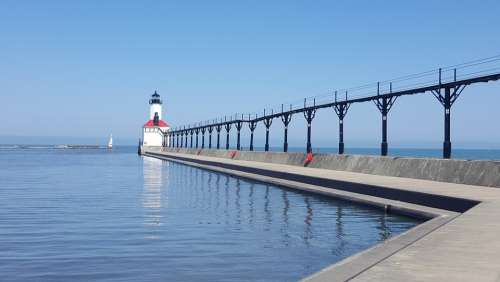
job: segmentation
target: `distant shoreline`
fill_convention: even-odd
[[[0,149],[107,149],[107,146],[101,145],[72,145],[68,144],[56,145],[18,145],[15,144],[11,145],[0,145]]]

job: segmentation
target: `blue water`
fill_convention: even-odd
[[[500,149],[452,149],[452,159],[475,160],[500,160]],[[405,148],[389,148],[389,156],[428,158],[442,158],[442,149]],[[34,150],[38,149],[47,150],[58,149],[53,145],[0,145],[0,153],[4,150],[20,149],[25,150]],[[351,148],[347,147],[344,154],[367,155],[380,155],[380,148]],[[335,154],[338,152],[338,148],[334,147],[313,147],[313,153],[330,153]],[[299,147],[289,147],[289,152],[306,152],[305,148]],[[283,148],[281,147],[270,147],[270,151],[278,152],[282,152]],[[264,151],[264,147],[254,147],[255,151]],[[135,150],[137,146],[130,146],[129,150]],[[242,150],[248,150],[248,147],[243,147]],[[235,146],[231,146],[231,150],[235,150]],[[225,149],[225,143],[220,146]]]
[[[295,281],[355,253],[361,251],[417,225],[419,221],[352,203],[257,183],[174,163],[138,156],[134,147],[115,148],[111,151],[103,149],[3,149],[0,153],[0,281]]]

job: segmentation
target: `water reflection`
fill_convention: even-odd
[[[240,184],[240,179],[236,179],[236,185],[235,190],[236,198],[235,197],[236,214],[237,224],[241,224],[241,215],[242,211],[241,206],[241,199],[240,194],[241,186],[240,188],[241,182]]]
[[[163,171],[163,166],[168,166],[168,163],[164,162],[161,160],[153,158],[143,158],[143,175],[144,179],[143,186],[143,199],[142,201],[144,209],[146,212],[144,216],[144,225],[150,227],[152,231],[157,226],[162,226],[162,208],[163,203],[168,203],[167,199],[162,200],[162,188],[167,184],[168,178],[164,178],[162,173]],[[147,237],[153,239],[158,238],[158,235],[152,235]]]
[[[290,242],[289,227],[289,217],[290,201],[288,198],[288,191],[284,189],[281,192],[282,200],[284,204],[282,211],[283,221],[283,225],[281,229],[282,237],[283,235],[283,239],[282,241],[285,246],[289,246]]]
[[[337,202],[331,199],[319,198],[306,193],[277,188],[270,185],[251,182],[242,179],[178,164],[170,162],[170,169],[178,172],[170,174],[176,185],[170,188],[176,190],[176,196],[183,198],[176,201],[187,203],[191,209],[203,210],[204,215],[213,218],[197,219],[198,224],[203,223],[213,223],[229,225],[234,225],[233,230],[242,230],[241,224],[267,232],[279,231],[280,235],[279,243],[286,247],[291,245],[294,237],[300,238],[303,246],[307,248],[313,248],[311,241],[326,233],[333,238],[328,249],[334,254],[343,254],[349,246],[346,238],[360,231],[346,232],[346,226],[353,225],[352,210],[351,205],[341,201]],[[162,171],[169,163],[151,158],[144,158],[144,180],[143,207],[148,211],[145,217],[144,224],[150,226],[162,226],[162,214],[168,199],[162,199],[162,187],[169,186],[167,175],[163,176]],[[363,216],[369,215],[372,221],[377,241],[385,240],[394,235],[387,220],[387,214],[379,211],[374,213],[367,207],[368,211]],[[299,214],[302,214],[302,220],[297,221]],[[281,214],[275,221],[273,216]],[[163,197],[168,197],[164,190]]]
[[[383,213],[379,216],[379,225],[377,228],[379,231],[380,241],[386,240],[387,239],[391,236],[390,231],[390,230],[387,225],[386,220],[386,215],[387,214]]]
[[[255,183],[251,183],[249,187],[248,203],[249,211],[249,224],[252,225],[253,225],[255,216],[255,212],[254,201],[255,201],[254,197]]]
[[[315,225],[313,221],[315,212],[319,207],[316,197],[304,193],[291,191],[286,189],[280,189],[264,184],[258,184],[230,176],[201,170],[196,168],[175,164],[181,168],[186,175],[177,180],[181,182],[186,182],[191,189],[191,193],[186,192],[192,207],[196,207],[209,212],[213,210],[217,217],[212,221],[220,223],[219,211],[222,212],[224,224],[234,224],[238,225],[243,224],[243,218],[252,227],[257,220],[264,231],[271,231],[275,228],[273,221],[273,217],[276,207],[281,207],[281,220],[278,224],[282,242],[284,246],[288,246],[292,237],[290,232],[297,232],[297,226],[290,227],[290,210],[294,208],[298,209],[303,208],[304,212],[301,236],[302,242],[306,247],[310,247],[310,240],[316,236],[314,229]],[[335,236],[334,244],[330,248],[332,253],[339,254],[343,253],[347,244],[345,237],[351,234],[346,233],[344,225],[350,222],[345,223],[343,218],[345,213],[349,216],[349,211],[344,211],[344,202],[340,201],[329,212],[328,217],[334,221],[331,226],[335,228],[331,231]],[[386,240],[393,235],[386,221],[387,215],[382,212],[377,212],[375,227],[377,231],[379,241]],[[289,198],[290,193],[296,198],[299,193],[302,203],[293,203]],[[156,176],[156,192],[161,184],[161,170]],[[330,199],[319,201],[323,204],[329,205]],[[262,203],[262,210],[256,209],[256,203]],[[324,217],[324,210],[320,210],[320,217]],[[246,201],[247,205],[242,205],[242,201]],[[153,165],[160,166],[157,161]],[[274,194],[281,195],[273,198]],[[220,189],[224,189],[222,195]],[[156,194],[156,198],[161,195]],[[259,218],[260,213],[263,217]]]
[[[229,222],[230,215],[229,204],[229,190],[230,188],[229,179],[230,181],[229,176],[225,175],[224,174],[225,178],[224,189],[225,195],[224,193],[225,207],[224,211],[225,219],[225,223],[228,224]]]
[[[216,181],[215,185],[216,189],[216,206],[215,210],[218,212],[220,208],[220,180],[221,176],[220,174],[216,174]]]
[[[213,189],[212,177],[213,175],[212,173],[208,173],[208,175],[207,186],[209,195],[208,196],[208,208],[211,209],[212,207],[213,195],[214,193],[212,189]]]
[[[270,208],[270,189],[269,185],[265,185],[264,207],[265,219],[266,225],[265,230],[267,230],[267,231],[271,229],[272,220]]]
[[[335,242],[337,243],[332,246],[332,254],[339,255],[343,254],[347,245],[347,241],[345,240],[346,234],[344,231],[343,212],[343,206],[340,202],[336,209],[335,231],[336,235]]]
[[[304,222],[305,222],[304,237],[303,235],[304,241],[304,243],[309,246],[309,241],[313,236],[312,228],[313,210],[309,196],[305,196],[304,199],[305,206],[306,210],[306,216]]]

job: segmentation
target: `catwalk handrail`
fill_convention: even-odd
[[[256,118],[238,119],[232,119],[224,121],[204,124],[201,124],[197,126],[171,130],[170,133],[174,133],[188,130],[192,130],[206,128],[209,126],[232,124],[239,122],[243,122],[247,123],[252,122],[259,122],[269,118],[278,118],[287,114],[293,114],[305,112],[309,109],[317,109],[333,107],[333,106],[341,104],[349,104],[365,102],[375,100],[382,98],[387,98],[418,94],[440,89],[451,88],[483,82],[486,82],[500,80],[500,72],[495,74],[457,81],[412,89],[383,94],[351,99],[337,100],[337,101],[300,108],[278,112],[261,116]]]

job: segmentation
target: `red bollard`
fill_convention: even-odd
[[[232,160],[235,156],[237,152],[238,151],[231,151],[230,153],[230,157]]]
[[[308,153],[304,162],[304,166],[310,165],[309,164],[313,159],[313,155],[312,153]]]

